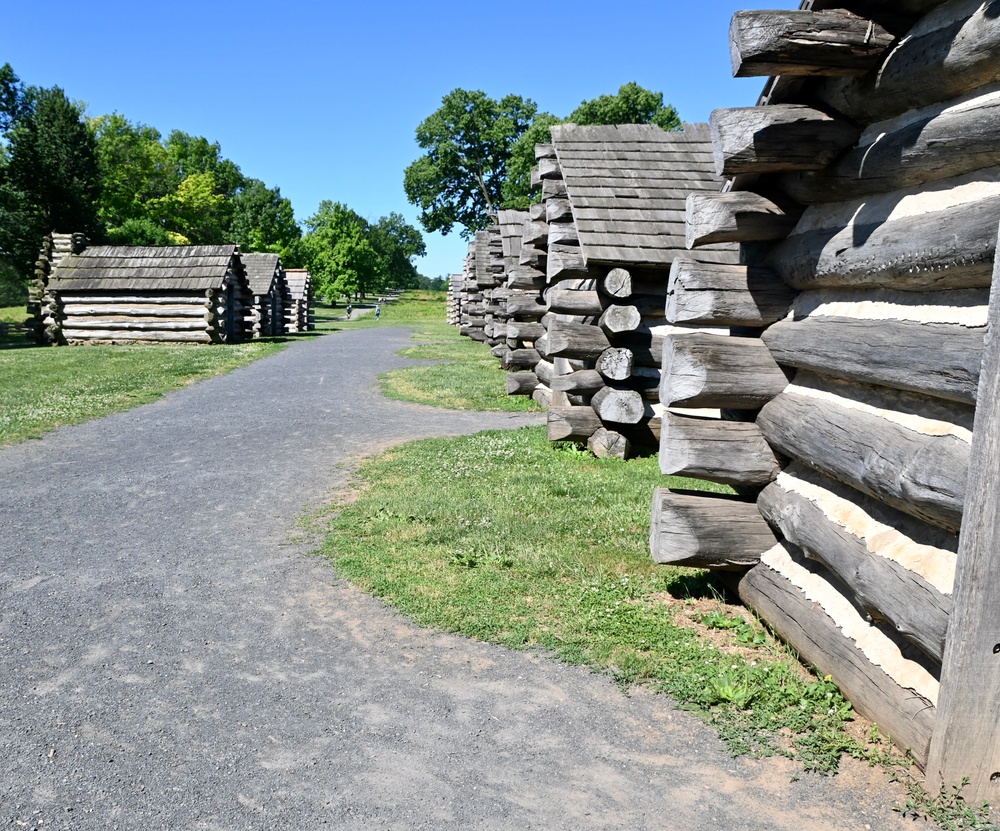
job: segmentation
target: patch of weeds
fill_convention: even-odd
[[[987,802],[977,805],[969,804],[962,795],[962,791],[968,784],[967,778],[949,788],[942,785],[937,795],[933,797],[909,777],[904,783],[908,792],[908,798],[904,805],[895,804],[893,808],[905,817],[930,819],[946,831],[996,831],[1000,827],[990,819],[990,808]]]

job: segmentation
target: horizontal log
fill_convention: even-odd
[[[675,492],[665,488],[657,488],[653,496],[650,541],[650,552],[655,563],[724,570],[745,569],[757,563],[761,554],[776,544],[776,537],[753,503],[734,497],[717,494],[707,495]]]
[[[624,333],[635,332],[641,329],[644,323],[643,318],[638,309],[632,305],[612,305],[602,312],[597,325],[611,338]]]
[[[547,201],[551,199],[565,198],[567,194],[566,183],[561,179],[542,179],[542,199]]]
[[[527,266],[540,270],[544,270],[546,266],[546,253],[544,249],[530,244],[522,244],[519,254],[518,261],[520,265]]]
[[[742,409],[754,409],[762,406],[781,392],[787,385],[787,378],[760,339],[731,337],[698,333],[668,336],[664,343],[660,401],[666,406]]]
[[[553,362],[543,359],[534,367],[535,374],[539,379],[540,383],[550,388],[555,376],[554,367]]]
[[[767,198],[748,191],[734,191],[725,193],[697,192],[688,196],[686,202],[686,248],[692,248],[716,243],[766,241],[782,239],[793,229],[799,216],[798,212],[788,212]]]
[[[208,343],[215,342],[211,333],[204,331],[177,331],[169,332],[161,331],[91,330],[62,328],[61,337],[70,342],[79,341],[113,341],[117,342],[128,341],[183,342]]]
[[[857,610],[841,597],[835,587],[791,545],[786,544],[766,552],[761,563],[746,573],[739,582],[739,595],[744,602],[758,613],[779,636],[793,647],[805,662],[816,667],[820,674],[829,675],[858,711],[872,721],[901,748],[909,748],[918,764],[925,764],[935,715],[932,698],[936,697],[936,684],[924,667],[904,657],[898,644],[877,626],[868,623]]]
[[[634,390],[604,386],[594,394],[591,400],[591,406],[604,423],[609,422],[616,424],[638,424],[645,418],[651,417],[653,413],[652,407],[645,401],[640,393]]]
[[[901,635],[939,663],[942,657],[950,610],[957,535],[949,534],[910,517],[822,475],[797,464],[762,491],[757,501],[761,513],[784,538],[827,568],[850,591],[856,602],[875,620],[891,624]],[[937,547],[943,542],[949,549]]]
[[[758,487],[764,486],[775,479],[780,471],[779,461],[756,424],[718,419],[692,417],[666,412],[663,417],[659,455],[660,471],[666,475],[681,475],[725,484]]]
[[[764,333],[763,339],[778,363],[819,372],[836,377],[916,392],[968,403],[975,403],[986,327],[974,328],[956,324],[928,323],[905,320],[872,320],[830,316],[819,316],[778,322]]]
[[[714,110],[710,117],[716,173],[722,176],[776,172],[821,170],[846,149],[854,146],[862,131],[851,124],[835,119],[820,111],[801,104],[775,104],[766,106],[720,109]]]
[[[63,320],[63,329],[86,330],[94,329],[99,330],[128,331],[144,332],[149,331],[206,331],[211,327],[211,323],[205,319],[204,314],[193,318],[171,319],[156,318],[152,319],[145,319],[134,317],[111,318],[77,317]]]
[[[539,319],[548,311],[548,307],[543,302],[538,294],[533,292],[517,293],[512,292],[507,299],[506,311],[509,316],[521,319]]]
[[[524,342],[529,341],[533,341],[545,334],[545,328],[540,322],[519,320],[507,322],[507,336],[508,340],[514,339]]]
[[[554,145],[550,143],[540,143],[535,145],[535,160],[541,162],[542,159],[556,159],[557,157]]]
[[[951,434],[936,435],[910,428],[868,409],[851,406],[849,402],[803,394],[801,388],[793,388],[766,404],[756,420],[769,444],[778,451],[913,516],[955,532],[960,526],[965,491],[969,452],[969,443]]]
[[[766,261],[788,285],[798,289],[863,287],[874,288],[900,288],[913,291],[990,287],[997,236],[996,216],[1000,215],[1000,194],[957,204],[945,204],[937,211],[929,201],[927,211],[893,216],[896,199],[857,204],[853,220],[843,223],[842,216],[851,212],[854,202],[810,208],[803,217],[802,226],[772,249]]]
[[[687,257],[676,257],[671,266],[665,307],[666,319],[673,323],[730,326],[762,327],[778,321],[786,315],[796,292],[786,285],[771,268],[713,263]]]
[[[533,348],[521,348],[517,349],[508,350],[502,359],[502,364],[503,368],[509,370],[532,369],[538,364],[541,358],[537,350]]]
[[[547,409],[551,406],[552,392],[548,387],[540,384],[532,393],[531,396],[532,400],[534,401],[542,407]]]
[[[65,302],[62,307],[62,313],[66,318],[108,316],[168,318],[204,318],[208,312],[204,304],[176,305],[132,305],[116,304],[88,305]]]
[[[584,369],[553,377],[551,384],[552,389],[565,392],[585,394],[592,394],[607,385],[604,379],[595,369]]]
[[[630,456],[631,444],[627,438],[618,432],[601,427],[588,439],[588,449],[598,458],[615,458],[624,460]]]
[[[550,198],[545,200],[545,219],[547,223],[569,222],[573,216],[572,207],[568,199],[562,198]]]
[[[548,355],[576,358],[588,360],[596,360],[604,350],[611,347],[607,337],[602,330],[595,326],[555,319],[548,326]]]
[[[556,222],[548,226],[548,231],[546,243],[548,247],[555,245],[564,245],[579,246],[579,234],[575,222]]]
[[[550,244],[547,251],[546,268],[547,282],[552,283],[565,279],[580,278],[586,278],[588,274],[586,263],[580,248],[576,246]]]
[[[544,219],[540,221],[532,220],[526,220],[523,225],[522,232],[522,245],[529,245],[543,247],[546,245],[548,237],[548,226]]]
[[[512,396],[517,395],[521,395],[530,396],[539,385],[539,381],[537,375],[533,372],[508,372],[506,379],[507,393]]]
[[[596,358],[595,370],[605,379],[609,381],[625,381],[631,376],[634,368],[634,354],[630,349],[623,347],[609,347]]]
[[[781,178],[782,187],[791,197],[804,204],[844,201],[874,194],[890,192],[951,178],[979,170],[1000,166],[1000,144],[995,140],[1000,131],[1000,92],[990,91],[984,94],[977,92],[972,97],[941,103],[914,113],[905,118],[876,124],[867,130],[855,148],[838,158],[835,163],[820,171],[789,174]]]
[[[116,293],[108,295],[80,294],[68,291],[62,290],[58,292],[60,301],[67,305],[73,304],[94,305],[107,303],[133,305],[133,304],[179,306],[206,306],[207,299],[204,293],[192,294],[174,294],[170,295],[140,294],[121,295]]]
[[[556,313],[585,316],[600,316],[603,310],[601,299],[597,291],[581,291],[561,288],[562,282],[548,290],[545,295],[550,310]]]
[[[956,0],[941,6],[921,19],[893,49],[886,54],[877,71],[863,78],[829,79],[815,91],[820,101],[859,123],[868,124],[939,102],[951,100],[970,91],[1000,82],[1000,64],[994,59],[1000,50],[1000,36],[993,6],[980,0]]]
[[[538,165],[539,177],[541,180],[550,179],[562,179],[563,176],[560,164],[556,158],[544,158],[538,160]]]
[[[548,412],[547,421],[547,436],[549,441],[571,441],[586,442],[594,432],[602,427],[600,419],[595,411],[589,406],[573,406],[569,407],[551,407]]]
[[[509,271],[506,285],[508,289],[523,290],[539,290],[543,288],[545,284],[545,273],[537,269],[526,266],[516,266]]]
[[[766,10],[738,11],[733,16],[730,29],[730,49],[734,77],[789,76],[861,76],[874,68],[894,39],[890,33],[871,21],[841,9],[822,11],[786,11]]]
[[[601,282],[601,290],[606,294],[611,297],[622,299],[626,299],[632,295],[632,278],[629,271],[621,267],[611,269]]]

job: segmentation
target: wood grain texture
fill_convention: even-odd
[[[781,240],[793,229],[798,218],[798,213],[789,213],[767,198],[748,191],[735,191],[724,193],[692,193],[686,200],[686,247],[690,249],[718,243]]]
[[[771,268],[709,262],[689,257],[677,257],[671,265],[665,308],[666,319],[672,323],[762,327],[780,320],[787,313],[796,292],[785,284]]]
[[[668,412],[663,415],[659,455],[660,470],[665,475],[682,475],[725,484],[761,487],[772,481],[780,471],[779,461],[756,424],[681,415]]]
[[[789,76],[856,76],[865,74],[874,67],[895,38],[879,25],[859,16],[839,9],[823,11],[738,11],[732,18],[730,29],[730,48],[734,77]]]
[[[547,436],[549,441],[567,441],[586,442],[594,432],[602,427],[601,420],[591,406],[549,407],[547,419]]]

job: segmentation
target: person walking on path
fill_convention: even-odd
[[[376,304],[375,309],[375,319],[378,320],[380,319],[380,310],[381,308],[379,304]]]
[[[346,316],[348,320],[350,320],[352,315],[353,309],[353,307],[349,302],[346,307]]]

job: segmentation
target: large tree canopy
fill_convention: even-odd
[[[487,227],[496,220],[496,213],[501,201],[503,178],[512,147],[530,125],[538,109],[532,100],[509,94],[497,102],[482,92],[456,89],[442,98],[442,106],[419,125],[416,132],[417,144],[427,152],[405,170],[404,187],[408,200],[421,209],[419,220],[426,231],[447,234],[458,224],[463,238],[471,238],[475,231]]]
[[[583,101],[565,120],[546,113],[539,114],[530,128],[524,132],[512,148],[505,172],[502,194],[502,206],[509,209],[525,209],[539,197],[531,191],[531,171],[535,164],[535,145],[551,142],[551,126],[565,122],[582,125],[655,124],[666,130],[677,130],[682,124],[674,107],[663,104],[663,94],[645,89],[632,81],[621,86],[616,95],[603,95],[588,101]]]

